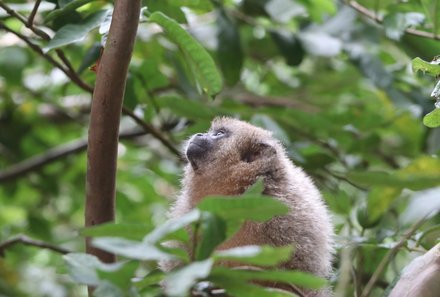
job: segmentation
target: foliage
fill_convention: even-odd
[[[239,1],[145,0],[125,93],[117,176],[117,222],[83,230],[86,163],[84,140],[86,136],[91,90],[96,74],[88,69],[97,62],[110,25],[112,5],[109,1],[72,0],[0,1],[0,279],[0,296],[85,296],[86,288],[77,284],[96,285],[95,296],[157,296],[163,293],[159,282],[165,281],[165,293],[170,296],[182,296],[190,290],[205,290],[212,283],[237,296],[290,296],[247,282],[251,279],[287,282],[310,287],[322,285],[322,280],[297,272],[276,270],[229,269],[214,264],[219,261],[233,259],[247,265],[270,266],[288,257],[292,248],[246,247],[220,252],[214,248],[233,234],[244,220],[266,220],[283,212],[283,206],[255,191],[238,198],[211,197],[181,220],[165,222],[168,205],[178,190],[182,164],[174,149],[190,135],[205,130],[213,117],[223,115],[238,117],[272,131],[284,144],[291,159],[314,178],[333,214],[338,243],[333,286],[338,296],[381,296],[409,261],[432,247],[439,241],[440,179],[440,108],[434,108],[429,96],[439,99],[438,58],[440,43],[434,37],[440,34],[438,1],[415,1],[247,0]],[[84,236],[93,236],[95,245],[120,255],[120,262],[109,265],[82,253]],[[51,250],[16,244],[6,248],[1,244],[19,233],[73,251],[63,256]],[[198,234],[192,259],[179,249],[166,248],[161,242],[169,240],[189,242],[188,229]],[[157,261],[178,258],[187,265],[167,275],[156,270]]]

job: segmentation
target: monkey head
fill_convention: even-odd
[[[214,119],[210,129],[205,133],[198,133],[192,136],[187,143],[184,152],[186,157],[189,162],[189,169],[196,175],[203,176],[207,176],[212,179],[217,178],[224,180],[231,176],[234,181],[241,180],[254,181],[257,177],[267,175],[278,167],[279,158],[276,156],[280,154],[283,155],[283,149],[279,142],[273,138],[270,132],[252,125],[248,123],[234,119],[222,117]]]

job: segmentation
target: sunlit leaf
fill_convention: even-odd
[[[424,116],[423,121],[424,125],[430,128],[435,128],[440,126],[440,108],[435,108],[433,111]]]
[[[130,259],[143,260],[166,260],[175,258],[174,256],[169,254],[162,251],[154,245],[143,242],[133,241],[120,238],[110,237],[102,237],[93,239],[92,244],[96,247],[106,251],[112,253],[123,256]]]
[[[425,74],[428,74],[435,77],[440,75],[440,65],[436,62],[433,63],[427,62],[418,57],[412,60],[412,68],[414,72],[421,71]]]
[[[229,260],[247,264],[262,266],[273,266],[278,264],[289,259],[293,252],[294,248],[291,246],[280,247],[260,246],[243,246],[215,252],[213,256],[215,260]]]
[[[75,281],[82,284],[91,285],[97,285],[99,282],[99,278],[96,270],[102,263],[94,256],[86,254],[75,253],[71,253],[64,256],[63,257],[67,264],[68,269],[71,276]]]
[[[181,296],[186,296],[190,288],[194,285],[196,280],[206,278],[209,274],[213,265],[213,259],[206,259],[208,260],[198,262],[194,262],[176,271],[171,273],[166,277],[164,281],[165,287],[165,291],[168,296],[176,297]]]
[[[398,197],[401,192],[401,188],[385,187],[374,187],[368,194],[368,198],[367,209],[369,216],[369,221],[377,221],[377,219],[386,212],[394,200],[394,199]]]
[[[193,210],[182,216],[178,218],[174,218],[169,220],[155,229],[149,234],[144,238],[144,242],[152,244],[156,243],[168,235],[173,233],[195,222],[200,220],[201,212],[197,209],[193,209]]]

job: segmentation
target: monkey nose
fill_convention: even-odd
[[[197,133],[196,135],[197,137],[201,137],[205,134],[201,133]]]

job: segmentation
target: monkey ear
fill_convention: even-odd
[[[271,145],[267,143],[263,142],[259,142],[254,144],[246,151],[244,153],[242,156],[242,160],[248,163],[251,163],[259,159],[266,158],[270,157],[276,154],[276,149]]]

